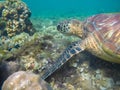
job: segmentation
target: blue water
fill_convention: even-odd
[[[120,0],[23,0],[28,6],[32,12],[32,16],[47,16],[45,17],[51,16],[55,16],[53,17],[60,16],[86,16],[95,14],[100,13],[107,13],[120,12]]]

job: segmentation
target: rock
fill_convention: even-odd
[[[20,71],[18,72],[17,72],[8,77],[8,78],[4,83],[2,87],[2,90],[52,90],[52,88],[43,80],[39,78],[39,76],[31,72]]]

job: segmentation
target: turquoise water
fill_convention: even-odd
[[[26,40],[25,44],[23,41],[24,41],[24,37],[20,36],[23,38],[19,41],[23,43],[17,44],[13,42],[12,42],[14,38],[10,39],[6,37],[4,41],[2,38],[0,43],[1,45],[0,49],[1,49],[1,50],[0,55],[4,50],[5,52],[6,53],[7,51],[14,55],[9,58],[10,59],[7,59],[3,56],[6,60],[6,63],[8,63],[12,61],[14,65],[14,61],[15,61],[15,65],[20,63],[23,60],[27,61],[27,57],[28,59],[29,60],[29,55],[33,55],[31,56],[30,57],[34,60],[38,60],[34,62],[40,61],[41,64],[39,65],[42,67],[43,62],[42,61],[42,57],[44,61],[45,60],[48,60],[48,62],[52,62],[52,59],[58,57],[61,51],[73,40],[75,40],[75,37],[74,39],[63,37],[65,36],[62,37],[56,29],[57,22],[59,22],[58,18],[66,19],[63,17],[85,17],[90,16],[95,14],[104,13],[119,13],[120,11],[120,0],[23,0],[28,6],[30,9],[32,13],[32,17],[41,17],[39,18],[34,18],[30,19],[32,22],[36,30],[37,30],[41,32],[35,32],[41,34],[39,42],[36,41],[31,43],[33,43],[33,45],[28,45],[28,48],[26,44],[30,43],[25,39]],[[21,30],[21,32],[23,32],[21,29],[22,26],[26,26],[29,24],[24,24],[23,22],[19,22],[20,21],[25,20],[21,18],[17,20],[12,18],[11,19],[12,15],[11,14],[11,16],[9,19],[5,17],[4,16],[6,22],[4,23],[10,24],[9,30],[12,32],[16,30],[17,31]],[[102,69],[106,69],[106,73],[104,73],[109,76],[102,77],[106,80],[103,81],[108,80],[106,78],[116,80],[118,79],[118,85],[120,81],[119,79],[120,73],[120,72],[114,69],[108,69],[106,67],[108,66],[106,66],[101,69],[101,65],[103,64],[99,64],[97,68],[96,67],[96,65],[92,66],[93,67],[97,70],[100,66],[101,71],[100,72],[102,76]],[[13,72],[12,69],[12,63],[9,67],[9,64],[5,64],[3,63],[4,64],[0,66],[0,72],[1,82],[0,80],[0,85],[2,85],[3,81],[7,78],[7,76],[3,74],[8,74],[10,70]],[[77,71],[79,68],[86,69],[85,74],[83,73],[79,73],[81,74],[76,73],[74,74],[82,76],[83,75],[87,75],[86,72],[86,71],[91,74],[91,72],[93,73],[93,74],[97,72],[95,70],[91,71],[90,72],[86,70],[91,70],[91,66],[90,69],[83,68],[82,63],[77,69],[76,66],[78,64],[77,62],[75,66],[76,70],[73,73]],[[55,83],[56,85],[58,84],[57,80],[58,80],[60,84],[58,86],[63,84],[64,83],[63,81],[70,83],[72,83],[72,79],[69,80],[69,78],[65,80],[61,79],[64,77],[59,77],[59,75],[58,74],[59,80],[57,78]],[[5,29],[1,30],[0,34],[6,34],[6,27]],[[20,52],[13,51],[18,49],[20,48],[22,52],[23,51],[21,55],[20,53]],[[13,44],[9,43],[9,45],[5,45],[3,44],[8,44],[9,40]],[[16,25],[15,21],[17,21],[20,23]],[[23,65],[19,65],[20,67],[21,70],[22,66],[27,67]],[[111,72],[112,72],[114,77],[112,75],[108,75]],[[30,60],[28,63],[28,65],[32,63],[31,62]],[[13,64],[13,69],[18,66],[14,66]],[[31,35],[29,40],[29,37],[28,39],[29,41],[32,37]],[[79,81],[82,86],[81,82],[82,83],[85,83],[81,81]],[[112,86],[109,87],[116,87],[116,85]],[[21,45],[25,45],[26,49],[25,50],[24,46]],[[80,58],[79,57],[75,59],[77,60]],[[17,57],[18,54],[20,54],[20,56]],[[49,20],[49,17],[52,17],[52,19],[50,18]],[[12,23],[11,23],[7,21],[11,21]],[[16,28],[19,26],[21,28]],[[4,30],[5,30],[3,33],[1,32]],[[8,56],[5,54],[6,58]],[[0,0],[0,1],[4,1],[5,0]],[[84,58],[87,60],[87,57]],[[17,33],[16,31],[16,35],[17,37]],[[36,50],[38,54],[36,54]],[[73,70],[70,71],[70,72],[71,73]],[[69,74],[69,70],[67,73]],[[98,77],[97,75],[96,73],[96,77]],[[109,83],[108,81],[108,85],[110,85]],[[3,45],[3,48],[2,50],[1,48],[2,48]],[[9,8],[5,9],[8,10],[8,9]],[[55,18],[55,19],[53,18],[54,16]],[[14,25],[13,22],[13,20],[14,21]],[[3,73],[1,73],[1,72],[5,72]],[[115,73],[115,74],[113,73],[114,71]],[[5,79],[3,80],[1,80],[1,79]],[[41,18],[44,17],[46,18]],[[24,58],[25,55],[25,60]],[[44,65],[43,68],[45,67]],[[108,71],[108,74],[106,74],[107,73]],[[29,49],[30,47],[30,51]],[[34,54],[35,51],[35,55]],[[14,56],[15,54],[15,58]],[[18,61],[19,59],[19,63]]]
[[[52,16],[86,16],[95,14],[100,13],[106,13],[110,12],[108,13],[115,12],[120,12],[120,0],[33,0],[35,1],[31,0],[24,0],[31,10],[32,12],[32,16],[47,16],[45,17]]]

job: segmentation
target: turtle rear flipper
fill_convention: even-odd
[[[79,41],[75,42],[68,46],[70,47],[66,48],[66,49],[63,53],[55,62],[43,75],[41,78],[45,80],[46,79],[59,68],[65,63],[74,55],[79,53],[80,52],[84,51],[83,43],[80,42],[82,41]]]

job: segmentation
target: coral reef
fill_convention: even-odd
[[[38,73],[39,73],[40,77],[41,76],[45,69],[45,67],[50,65],[54,62],[51,60],[53,60],[60,54],[58,53],[56,54],[57,51],[63,50],[63,47],[61,48],[56,49],[57,46],[60,47],[60,41],[56,40],[55,41],[53,35],[54,35],[56,39],[58,39],[62,36],[59,35],[59,32],[57,32],[55,24],[54,27],[52,22],[50,25],[51,26],[44,26],[47,28],[43,28],[45,27],[40,28],[41,31],[40,32],[36,32],[35,34],[31,36],[27,33],[24,32],[18,35],[14,36],[10,38],[2,37],[0,39],[0,50],[1,48],[0,55],[0,59],[2,64],[1,65],[0,69],[2,74],[0,74],[0,82],[1,83],[10,75],[15,72],[20,70],[31,71]],[[9,64],[9,63],[13,63],[10,65],[14,65],[11,67]],[[15,67],[17,67],[17,69],[12,69]],[[70,41],[71,38],[68,38],[70,39],[66,41]],[[52,54],[51,56],[51,52],[53,52]],[[43,24],[45,25],[45,23]],[[39,22],[39,19],[38,20]],[[6,71],[3,71],[4,70]]]
[[[35,71],[39,69],[40,68],[41,68],[46,64],[47,64],[46,60],[43,60],[39,58],[41,56],[42,52],[40,51],[44,50],[43,46],[44,42],[42,42],[42,38],[43,39],[41,36],[43,35],[39,35],[40,33],[39,34],[37,33],[32,36],[28,36],[30,35],[26,33],[22,33],[16,36],[12,36],[14,37],[4,40],[0,39],[1,40],[0,43],[1,41],[0,49],[1,47],[0,56],[0,74],[1,72],[0,77],[1,77],[0,80],[0,86],[6,78],[13,73],[20,70],[26,70]]]
[[[0,86],[7,77],[13,73],[21,69],[19,55],[23,52],[25,47],[27,47],[27,43],[25,46],[25,42],[29,40],[27,38],[34,34],[35,30],[30,20],[31,12],[25,3],[20,0],[3,0],[5,1],[0,1],[0,74]],[[20,48],[23,47],[22,49]],[[33,43],[32,41],[31,43]],[[28,46],[29,48],[29,45]]]
[[[26,32],[30,34],[31,36],[35,31],[35,29],[34,29],[30,20],[31,12],[25,3],[20,0],[5,0],[7,1],[2,1],[4,2],[0,3],[0,26],[3,28],[0,28],[0,36],[7,36],[11,37],[21,33],[22,32]]]
[[[18,35],[10,37],[11,38],[1,37],[0,40],[0,61],[2,61],[2,63],[0,66],[0,81],[4,81],[8,76],[15,72],[20,70],[31,71],[38,74],[41,76],[45,70],[49,68],[59,56],[63,51],[71,42],[79,40],[79,38],[70,36],[64,36],[56,30],[56,26],[57,22],[62,19],[63,20],[64,18],[58,19],[60,20],[54,19],[48,19],[43,18],[43,20],[40,16],[40,18],[32,18],[31,20],[38,32],[35,32],[32,36],[27,33],[23,32]],[[94,57],[94,56],[87,52],[82,52],[84,53],[79,54],[74,57],[68,62],[59,70],[49,77],[46,81],[50,83],[50,84],[54,90],[119,90],[120,88],[120,67],[119,65],[103,61],[98,58]],[[0,23],[2,24],[0,25],[5,25],[4,21]],[[1,79],[4,77],[4,80]],[[4,75],[8,74],[7,75],[7,76]]]
[[[7,81],[6,79],[2,87],[2,90],[52,90],[52,89],[46,82],[39,78],[39,76],[35,74],[30,72],[21,71],[17,72],[8,77]]]

